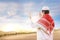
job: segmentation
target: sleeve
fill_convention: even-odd
[[[35,28],[37,28],[37,30],[42,30],[44,32],[48,35],[49,35],[49,31],[47,31],[46,27],[45,29],[43,25],[36,23],[32,23],[32,27]],[[39,28],[40,28],[41,29],[39,29]]]
[[[32,28],[41,28],[45,30],[46,30],[43,25],[42,25],[38,23],[34,23],[32,22],[31,24]]]

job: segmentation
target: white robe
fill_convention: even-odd
[[[43,26],[37,23],[36,24],[32,24],[34,28],[37,28],[37,40],[53,40],[53,31],[51,34],[47,31],[46,30]],[[42,30],[38,30],[38,27],[40,27],[44,29],[45,31],[49,33],[49,35],[48,35]]]

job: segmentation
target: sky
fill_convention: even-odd
[[[48,6],[50,9],[50,14],[54,20],[55,24],[55,28],[58,29],[56,28],[60,28],[60,0],[0,0],[0,30],[7,31],[8,30],[9,31],[16,30],[14,31],[18,30],[22,29],[20,30],[26,29],[24,30],[28,30],[32,29],[30,30],[34,29],[32,28],[30,24],[31,24],[31,20],[29,19],[30,13],[32,17],[32,21],[35,22],[37,19],[38,15],[41,10],[43,6]],[[33,30],[33,31],[34,31],[35,30]]]

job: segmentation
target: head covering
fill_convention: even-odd
[[[43,8],[42,6],[42,10],[49,10],[49,7],[48,6],[44,6]]]

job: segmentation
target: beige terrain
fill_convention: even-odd
[[[7,36],[0,37],[0,40],[36,40],[36,33],[31,33],[29,34],[23,34],[13,35],[9,36],[11,35]],[[54,33],[54,40],[60,40],[60,30],[55,30]]]
[[[60,28],[59,30],[55,30],[54,33],[54,40],[60,40]]]

